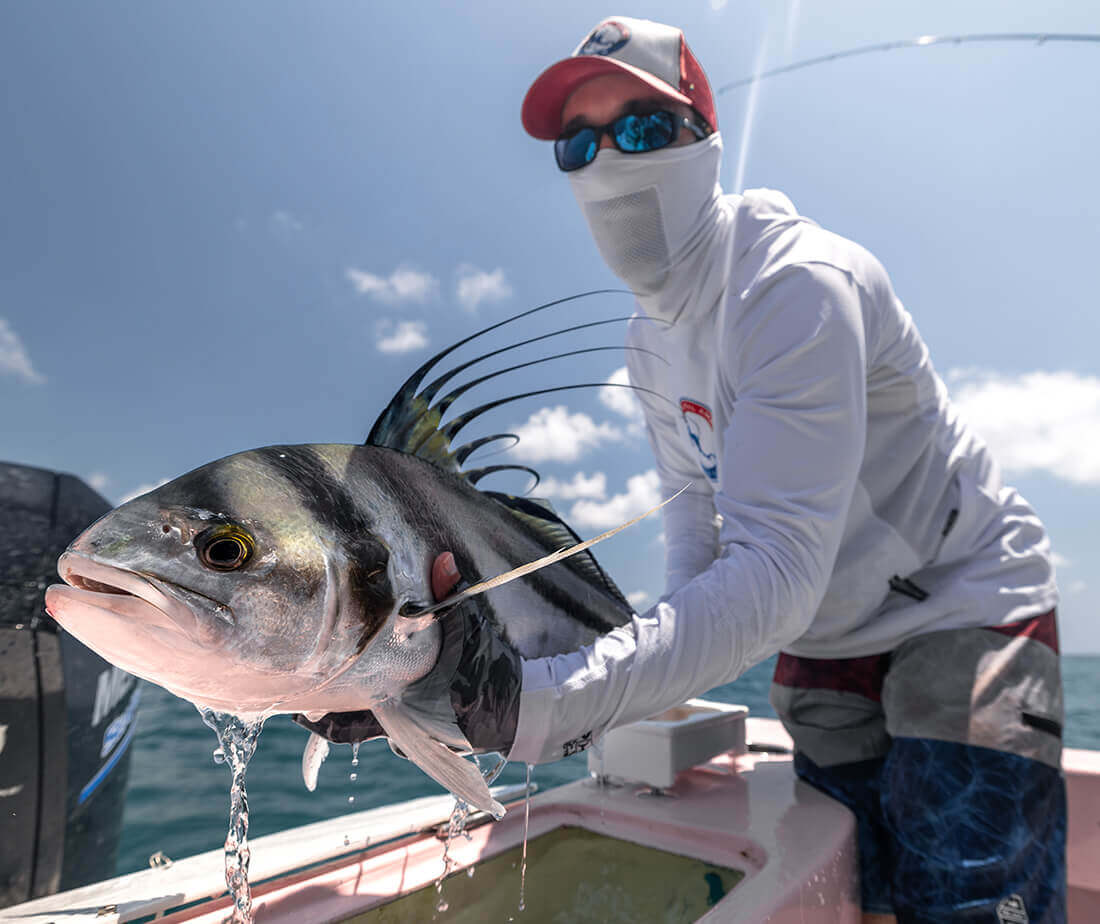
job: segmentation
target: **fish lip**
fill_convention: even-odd
[[[195,612],[190,601],[195,601],[206,610],[205,614],[231,626],[237,625],[231,606],[210,596],[146,572],[133,572],[143,578],[158,591],[173,602],[173,606],[181,606],[190,612]]]
[[[177,596],[170,592],[170,583],[150,575],[98,561],[87,555],[70,550],[63,553],[58,562],[58,573],[68,586],[84,595],[95,595],[95,605],[113,612],[110,597],[124,599],[131,596],[144,601],[166,617],[171,628],[193,636],[197,621],[194,612]],[[121,591],[100,591],[83,583],[83,579]]]

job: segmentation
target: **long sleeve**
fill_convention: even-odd
[[[638,391],[638,397],[645,414],[647,434],[656,465],[662,497],[667,499],[683,489],[676,502],[665,507],[663,513],[666,550],[666,597],[708,567],[718,555],[718,541],[714,496],[694,459],[686,453],[679,440],[673,408],[669,402],[660,400],[646,391]],[[654,358],[645,352],[628,353],[628,370],[633,384],[651,387],[659,380]]]
[[[714,345],[736,401],[721,443],[720,482],[714,503],[723,520],[716,559],[654,608],[577,652],[525,662],[518,728],[510,759],[539,763],[557,759],[612,727],[638,720],[733,679],[804,633],[822,600],[840,544],[863,457],[866,428],[866,354],[859,289],[846,273],[826,264],[787,266],[751,303],[742,306],[738,323],[725,326],[726,335]]]

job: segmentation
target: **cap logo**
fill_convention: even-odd
[[[620,49],[629,41],[630,35],[629,29],[621,23],[614,21],[606,21],[595,28],[578,51],[576,55],[609,55]]]

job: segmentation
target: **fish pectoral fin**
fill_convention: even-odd
[[[303,752],[302,761],[302,773],[305,786],[311,792],[315,791],[320,767],[329,754],[329,741],[312,731]]]
[[[393,744],[425,773],[457,797],[471,806],[499,818],[504,815],[505,809],[492,796],[484,779],[473,764],[456,754],[446,745],[435,739],[419,726],[409,710],[393,700],[371,708]]]

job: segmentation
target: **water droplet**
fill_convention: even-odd
[[[221,764],[225,762],[225,755],[224,751],[220,746],[212,752],[213,759],[216,764]]]
[[[349,804],[351,804],[355,802],[355,796],[353,795],[349,795],[347,800]]]
[[[475,871],[475,866],[471,866],[467,869],[466,874],[468,878],[473,878]]]
[[[358,775],[356,772],[351,772],[349,775],[349,780],[353,782],[357,781]]]
[[[474,755],[474,759],[479,771],[485,780],[487,785],[492,785],[506,766],[507,762],[506,758],[502,755],[498,753],[491,753],[484,755]],[[482,760],[483,758],[488,760],[488,765],[483,767]]]
[[[360,742],[352,742],[352,766],[356,768],[359,764],[359,760],[358,753],[359,755]]]
[[[449,908],[448,904],[445,900],[441,899],[436,906],[436,912],[446,912]]]
[[[350,844],[350,840],[349,836],[345,835],[343,838],[343,842],[344,846],[349,846]]]

